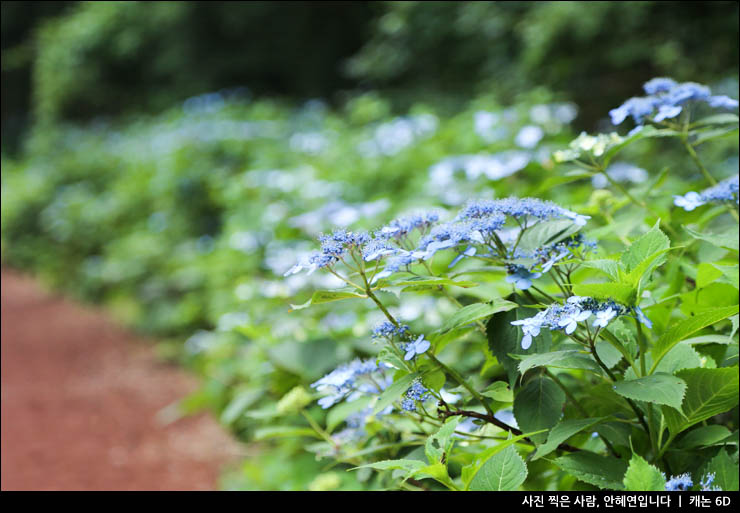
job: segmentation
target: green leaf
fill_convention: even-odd
[[[538,248],[558,242],[569,236],[575,234],[581,228],[570,220],[555,220],[557,221],[540,222],[527,229],[523,234],[518,247],[526,251],[532,251]]]
[[[419,470],[426,466],[424,462],[417,460],[396,459],[398,460],[384,460],[352,468],[351,470],[356,470],[364,468],[371,468],[377,470],[394,470],[398,469],[407,471],[408,472],[414,472]]]
[[[703,126],[714,124],[729,124],[738,123],[738,116],[734,114],[728,113],[719,114],[708,116],[696,121],[697,122],[692,123],[692,127]]]
[[[470,483],[469,489],[476,491],[497,491],[516,490],[526,479],[528,473],[526,465],[523,460],[514,447],[510,446],[487,460],[475,475]]]
[[[452,437],[461,417],[452,417],[446,421],[438,431],[428,437],[425,446],[425,453],[430,464],[434,464],[442,462],[451,449],[454,440]]]
[[[663,412],[670,431],[674,435],[697,423],[729,410],[738,404],[739,385],[738,372],[738,366],[721,368],[704,368],[686,369],[678,372],[677,376],[687,384],[687,388],[680,413],[674,410],[664,408]]]
[[[519,372],[523,375],[529,370],[536,367],[548,367],[568,369],[585,369],[601,375],[601,370],[597,363],[589,355],[577,350],[564,350],[560,351],[530,355],[524,358],[519,365]]]
[[[414,380],[420,376],[420,373],[416,372],[402,376],[382,392],[373,408],[372,414],[375,415],[386,408],[408,390]]]
[[[722,281],[729,284],[733,286],[737,289],[740,287],[740,275],[738,270],[740,266],[736,265],[728,266],[716,264],[712,264],[716,269],[722,273]]]
[[[595,269],[607,275],[614,281],[619,281],[621,276],[622,267],[621,263],[614,260],[601,259],[599,260],[592,260],[583,262],[580,264],[584,267]]]
[[[623,480],[624,489],[628,491],[665,491],[666,482],[665,478],[659,469],[650,464],[639,455],[633,454]]]
[[[739,487],[739,483],[738,466],[727,453],[726,450],[721,450],[706,466],[702,475],[712,473],[716,476],[710,486],[718,486],[724,491],[737,491]]]
[[[342,290],[323,290],[321,291],[315,291],[310,300],[300,305],[291,305],[292,310],[298,310],[308,308],[309,306],[346,299],[355,298],[366,298],[367,296],[353,292]]]
[[[669,374],[661,373],[657,373],[636,379],[622,381],[615,383],[614,388],[615,392],[624,397],[631,399],[647,402],[667,405],[680,410],[682,401],[686,390],[686,383],[681,379]]]
[[[738,131],[738,127],[729,127],[727,128],[719,128],[703,131],[697,135],[697,136],[692,142],[693,146],[697,146],[707,141],[718,138],[728,136]]]
[[[655,369],[660,361],[672,347],[690,335],[700,330],[735,314],[738,313],[738,304],[733,306],[717,307],[679,322],[661,336],[655,344],[651,352],[654,361],[651,372]]]
[[[462,469],[461,477],[467,491],[472,480],[487,461],[492,457],[507,448],[524,439],[540,433],[544,433],[545,429],[540,431],[531,433],[525,433],[498,443],[494,446],[488,448],[478,454],[473,462]]]
[[[305,436],[310,437],[321,438],[312,428],[297,426],[272,426],[255,430],[254,440],[259,441],[274,438],[293,438]]]
[[[425,290],[436,289],[441,286],[455,286],[463,288],[468,288],[475,287],[479,285],[477,282],[469,281],[456,281],[448,278],[436,277],[429,278],[425,277],[421,278],[407,279],[401,281],[387,284],[390,286],[399,287],[405,287],[401,290],[404,292],[423,291]]]
[[[519,391],[514,400],[513,407],[513,412],[520,429],[524,432],[528,432],[552,428],[559,420],[566,397],[563,391],[549,378],[539,377],[530,381]],[[531,437],[532,441],[538,444],[545,442],[546,437],[545,433]]]
[[[513,393],[508,384],[502,381],[495,381],[480,394],[500,402],[513,402]]]
[[[656,268],[665,263],[667,252],[674,248],[667,248],[656,252],[649,256],[641,262],[630,272],[625,276],[624,281],[638,288],[637,294],[640,295],[641,289],[641,285],[648,280],[643,280],[647,275],[648,279],[651,272]]]
[[[654,227],[631,244],[629,248],[621,254],[621,261],[624,266],[627,273],[630,273],[638,267],[641,263],[657,253],[666,250],[670,247],[670,241],[666,235],[659,229],[659,222]]]
[[[637,291],[635,287],[624,283],[608,282],[610,283],[587,284],[573,285],[573,294],[581,296],[589,296],[598,299],[612,299],[626,305],[634,305],[637,295]]]
[[[439,391],[444,385],[446,380],[446,376],[443,370],[438,369],[431,372],[427,372],[422,378],[422,382],[427,388],[435,391]]]
[[[673,445],[676,449],[685,450],[707,447],[722,443],[731,435],[730,430],[724,426],[720,425],[708,425],[706,426],[701,426],[687,433],[678,441]]]
[[[708,233],[701,233],[687,227],[685,227],[686,231],[694,238],[706,241],[715,246],[738,251],[740,245],[738,233],[737,229],[730,229],[724,232],[716,234]]]
[[[582,451],[575,453],[562,456],[554,460],[554,464],[562,470],[569,474],[586,483],[594,485],[602,489],[610,489],[621,490],[624,488],[623,481],[623,477],[627,469],[627,463],[617,458],[599,455],[591,452]]]
[[[584,430],[589,429],[601,422],[606,417],[594,418],[568,420],[560,421],[550,432],[545,443],[538,447],[532,459],[533,461],[547,455],[558,448],[558,446],[574,435]]]
[[[485,303],[477,303],[463,307],[450,317],[438,331],[442,333],[459,327],[467,325],[496,313],[508,311],[517,307],[516,303],[499,298],[497,298]]]
[[[511,322],[534,316],[538,310],[521,307],[509,311],[497,313],[490,318],[486,326],[486,330],[488,341],[488,346],[491,352],[506,369],[511,387],[519,374],[518,369],[519,361],[509,355],[525,354],[548,351],[551,343],[551,336],[549,331],[544,331],[533,340],[533,347],[526,351],[521,348],[522,330],[517,326],[511,325]]]
[[[596,352],[606,367],[610,369],[619,363],[623,357],[622,352],[613,346],[607,341],[599,338],[595,343],[595,348]]]

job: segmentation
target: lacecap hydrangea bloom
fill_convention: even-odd
[[[692,191],[682,196],[678,195],[674,195],[674,204],[682,208],[687,211],[692,211],[696,208],[708,203],[729,201],[733,202],[737,205],[739,202],[739,175],[735,175],[719,183],[718,184],[699,193]]]
[[[392,376],[385,374],[391,367],[384,363],[377,364],[375,360],[363,360],[357,359],[341,366],[310,385],[318,391],[330,394],[321,398],[317,403],[325,409],[345,399],[350,402],[364,395],[372,395],[379,394],[392,383]]]
[[[632,117],[636,125],[641,125],[649,119],[655,122],[659,122],[677,117],[683,110],[686,104],[691,101],[707,103],[712,108],[734,109],[738,107],[738,101],[723,95],[713,96],[709,87],[693,82],[678,83],[671,78],[655,78],[642,85],[647,96],[630,98],[621,105],[609,112],[613,124],[618,125],[625,121],[627,117]]]
[[[521,326],[523,334],[522,342],[522,348],[526,350],[531,346],[533,338],[539,335],[542,327],[552,331],[561,330],[570,335],[576,330],[579,324],[594,316],[591,326],[595,328],[605,328],[611,320],[622,315],[634,314],[638,320],[649,327],[653,326],[639,307],[627,307],[611,300],[601,301],[588,297],[572,296],[562,305],[552,305],[532,317],[511,322],[512,325]]]

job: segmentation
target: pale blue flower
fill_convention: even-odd
[[[637,319],[648,328],[652,330],[652,322],[644,313],[639,306],[635,306],[634,309]]]
[[[687,473],[676,476],[672,476],[666,483],[665,488],[666,491],[687,491],[693,486],[693,482],[690,475]]]
[[[422,333],[415,341],[407,343],[404,349],[406,353],[403,359],[407,361],[420,354],[422,354],[428,350],[431,345],[429,341],[425,339]]]
[[[611,319],[617,316],[617,311],[610,307],[605,310],[600,311],[596,312],[596,318],[592,325],[594,327],[605,328]]]
[[[577,327],[577,323],[585,320],[592,315],[592,311],[584,310],[586,311],[574,312],[564,317],[559,320],[557,324],[565,329],[566,334],[572,334]]]

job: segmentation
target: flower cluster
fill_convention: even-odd
[[[693,485],[693,481],[689,473],[685,473],[676,476],[672,476],[666,483],[665,488],[666,491],[689,491]],[[706,473],[700,480],[701,491],[722,491],[722,488],[718,486],[711,486],[715,478],[715,473]]]
[[[518,248],[508,255],[513,259],[526,259],[535,260],[535,264],[527,266],[519,264],[506,264],[507,273],[506,282],[511,283],[521,290],[525,290],[532,286],[532,280],[540,277],[551,270],[554,264],[566,257],[571,256],[578,247],[582,252],[596,247],[595,242],[585,240],[583,234],[577,234],[556,243],[538,248],[532,252],[527,252]]]
[[[595,157],[600,157],[613,147],[623,143],[626,140],[615,132],[608,134],[599,134],[595,136],[583,132],[569,144],[569,148],[565,150],[560,150],[553,153],[553,157],[556,162],[567,162],[576,160],[583,155],[587,155]]]
[[[421,381],[417,379],[412,384],[405,394],[404,398],[401,404],[401,408],[406,411],[412,412],[416,411],[416,402],[425,400],[430,395],[428,389],[422,385]]]
[[[651,118],[655,122],[659,122],[676,117],[682,112],[685,104],[690,101],[705,102],[711,107],[716,108],[733,109],[738,107],[738,101],[723,95],[713,97],[710,90],[707,86],[691,82],[678,83],[669,78],[655,78],[645,83],[643,87],[648,96],[630,98],[621,105],[609,112],[613,125],[619,125],[630,115],[637,125],[642,125],[647,118]]]
[[[588,297],[572,296],[562,305],[553,305],[529,318],[510,322],[513,325],[522,326],[523,335],[522,342],[522,348],[526,350],[531,346],[533,337],[538,336],[542,328],[546,328],[550,330],[561,330],[570,335],[576,330],[578,323],[586,321],[592,316],[596,316],[591,326],[595,328],[605,328],[611,320],[619,316],[634,313],[639,321],[651,328],[652,324],[639,307],[628,307],[617,303],[611,300],[601,302],[593,298]]]
[[[404,337],[408,333],[409,327],[405,325],[395,325],[388,321],[384,321],[375,326],[373,330],[372,338],[380,338],[382,337],[390,339],[396,336]]]
[[[687,211],[691,211],[698,207],[711,202],[734,201],[737,205],[739,202],[739,175],[735,175],[700,193],[692,191],[682,196],[678,195],[674,196],[674,204],[682,208]]]
[[[379,394],[392,383],[392,376],[386,376],[385,371],[391,367],[383,363],[378,364],[373,360],[361,360],[357,359],[347,364],[342,365],[312,384],[310,386],[320,392],[330,392],[317,402],[325,409],[345,399],[350,402],[364,395],[371,394]]]
[[[684,473],[684,474],[673,476],[666,482],[665,489],[667,491],[687,491],[693,486],[693,482],[690,475],[688,473]]]
[[[344,230],[336,230],[330,235],[321,235],[318,239],[321,244],[321,251],[312,253],[308,258],[307,261],[298,263],[284,273],[285,277],[299,272],[304,269],[308,269],[310,274],[317,269],[331,266],[341,259],[347,252],[353,249],[362,247],[372,239],[367,232],[352,232]]]

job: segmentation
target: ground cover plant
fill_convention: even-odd
[[[224,478],[224,487],[257,489],[703,489],[737,490],[738,362],[737,101],[702,86],[663,78],[646,82],[644,91],[603,115],[613,124],[607,133],[575,135],[569,128],[579,109],[542,91],[521,95],[515,105],[501,106],[493,96],[482,96],[451,117],[419,103],[403,115],[391,115],[388,103],[375,93],[358,96],[337,111],[316,100],[296,109],[271,100],[250,101],[240,89],[198,96],[165,113],[133,123],[51,127],[35,134],[23,159],[2,158],[2,257],[83,298],[104,303],[123,320],[161,338],[160,351],[195,369],[205,380],[201,390],[181,402],[182,414],[210,407],[254,452],[239,469]]]

